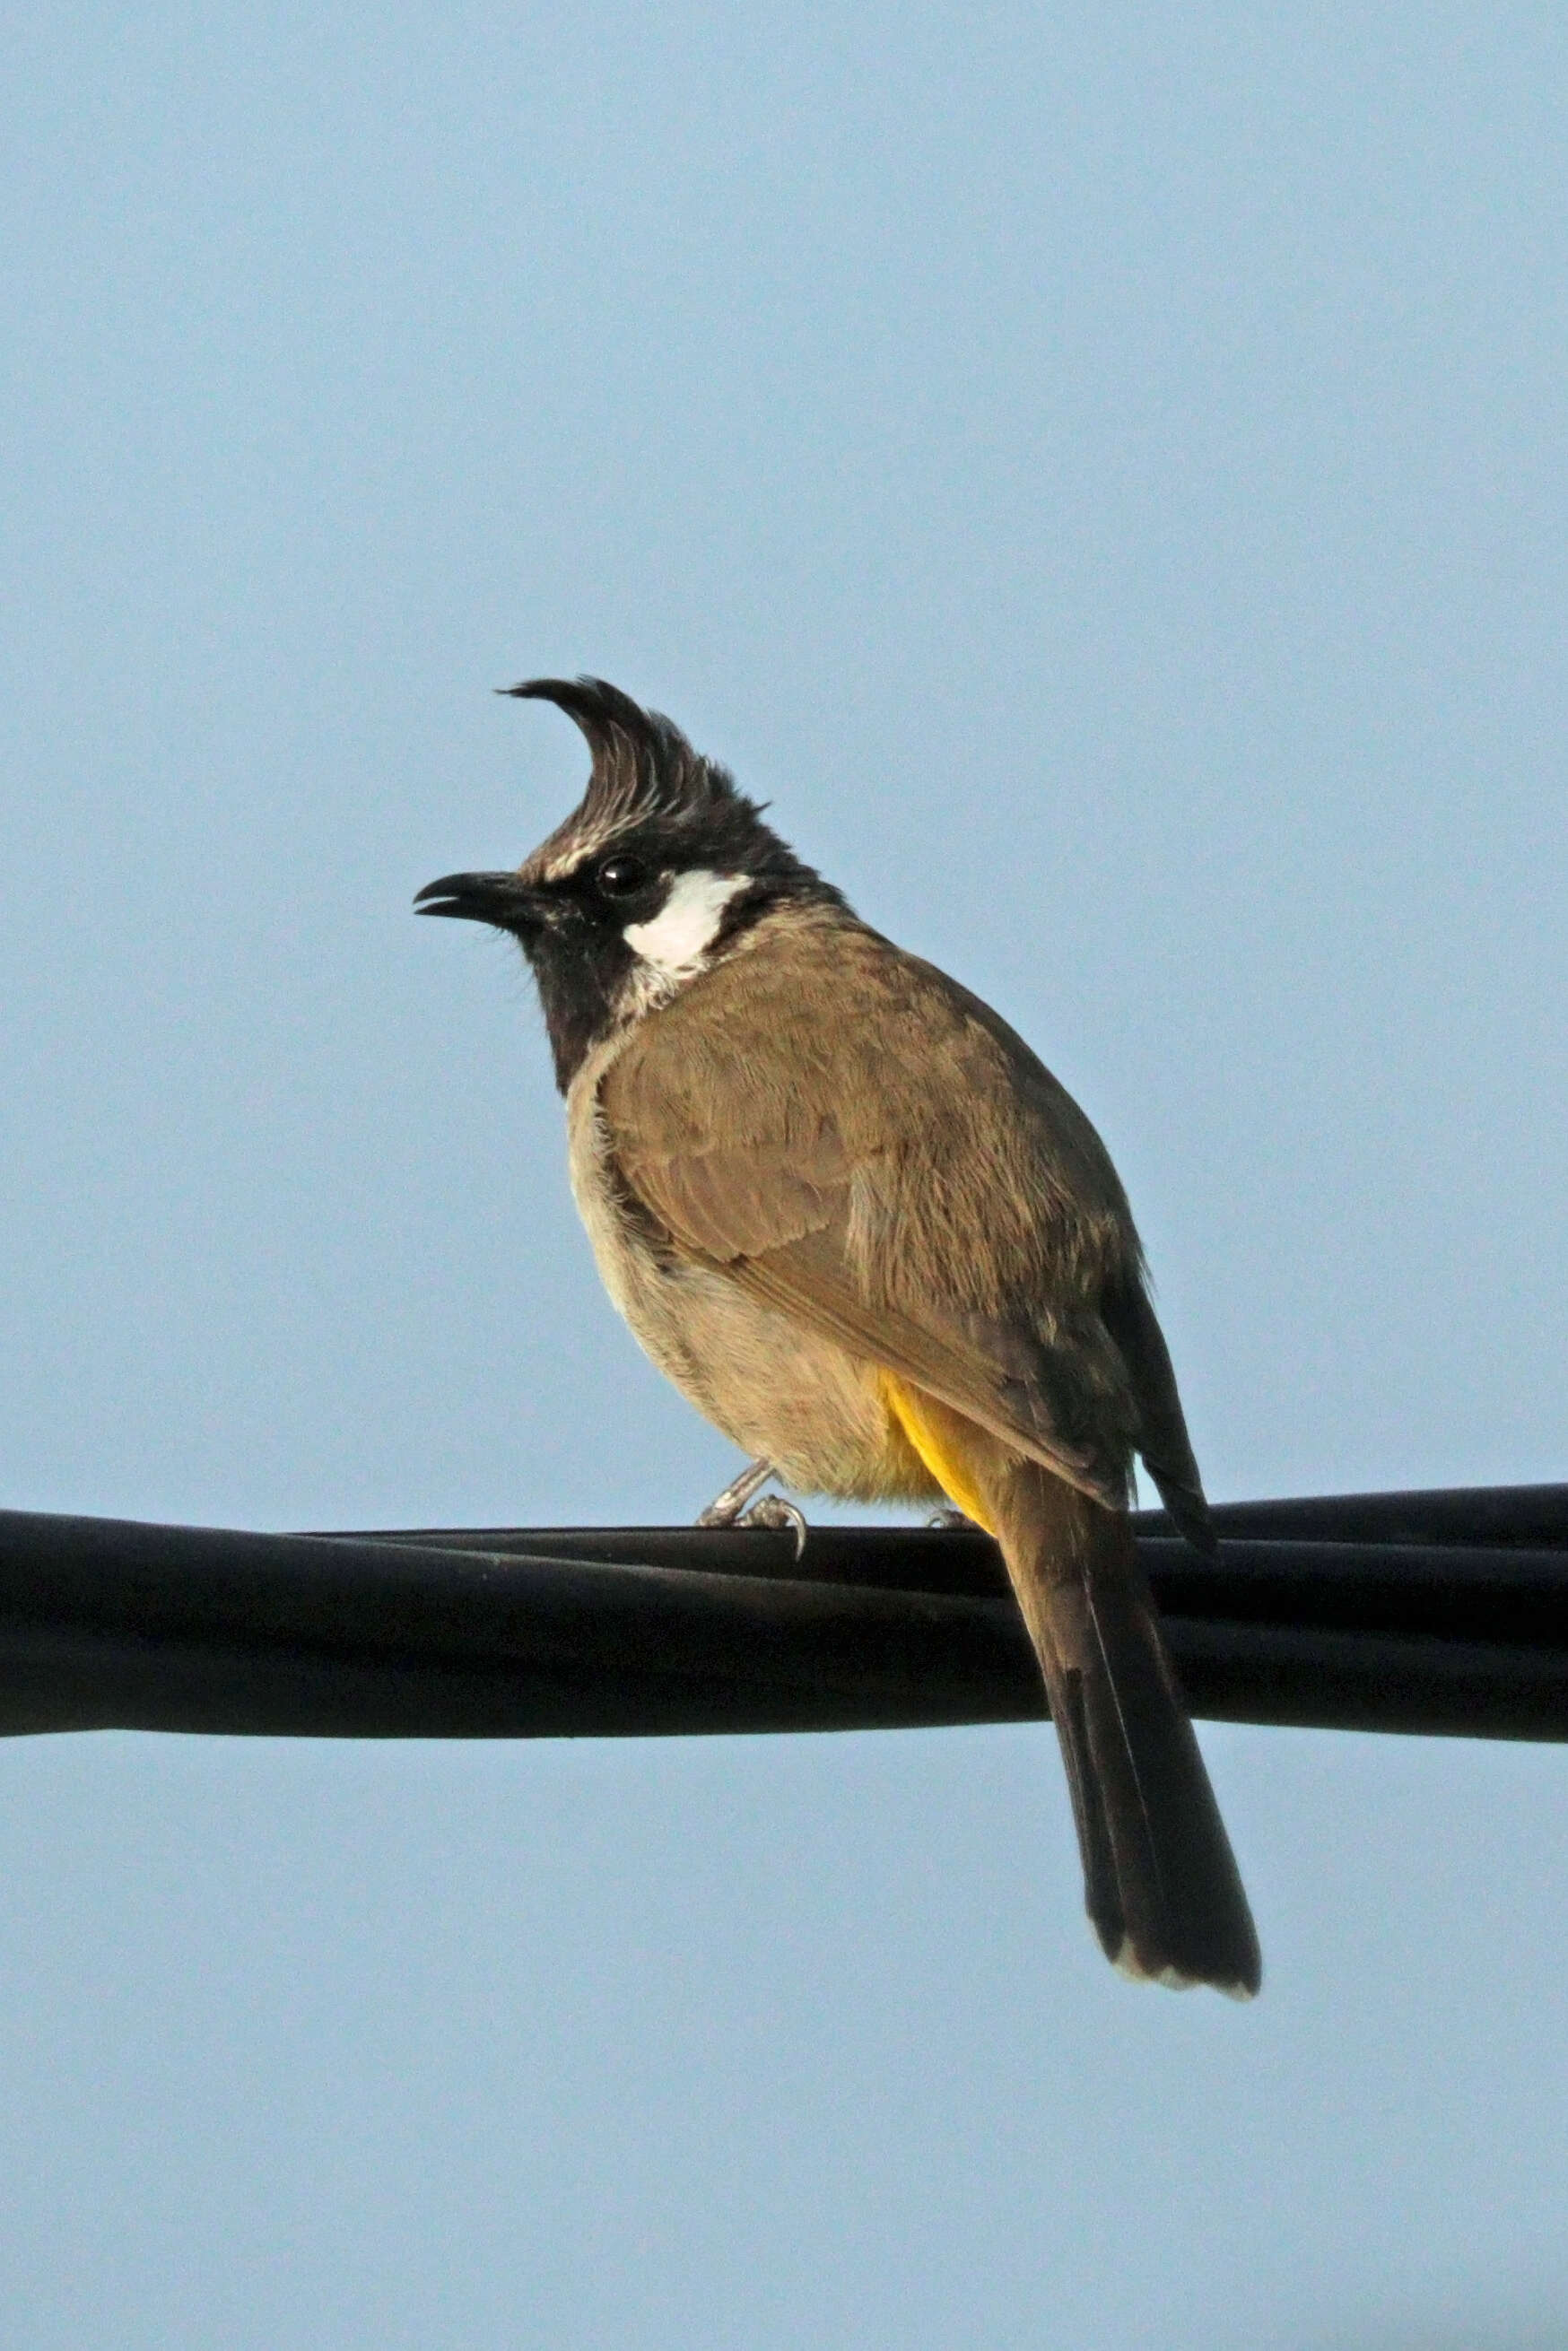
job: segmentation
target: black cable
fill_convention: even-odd
[[[904,1529],[814,1528],[799,1562],[789,1533],[685,1529],[449,1530],[281,1536],[0,1511],[0,1729],[15,1732],[111,1727],[284,1735],[419,1737],[606,1735],[909,1727],[1038,1718],[1045,1712],[1037,1669],[993,1544],[977,1533]],[[1218,1508],[1219,1560],[1202,1562],[1152,1512],[1135,1522],[1177,1667],[1197,1715],[1250,1722],[1538,1739],[1568,1739],[1568,1486],[1228,1504]]]

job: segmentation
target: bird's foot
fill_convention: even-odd
[[[699,1515],[695,1523],[699,1528],[730,1528],[740,1522],[752,1499],[773,1474],[771,1464],[765,1459],[758,1459],[749,1464]]]
[[[974,1520],[955,1506],[947,1505],[932,1513],[923,1523],[928,1530],[947,1531],[977,1531]]]
[[[738,1521],[741,1525],[773,1531],[792,1530],[795,1541],[795,1554],[797,1561],[803,1555],[808,1533],[808,1522],[800,1509],[781,1496],[768,1495],[752,1503]]]
[[[774,1474],[772,1465],[763,1458],[748,1465],[700,1514],[695,1523],[702,1528],[727,1528],[740,1526],[779,1531],[788,1528],[794,1532],[797,1560],[803,1553],[808,1530],[806,1519],[796,1506],[778,1495],[753,1499]]]

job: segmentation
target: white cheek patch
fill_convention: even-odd
[[[661,912],[649,922],[629,925],[622,934],[630,948],[662,977],[672,982],[695,977],[717,934],[727,904],[748,885],[749,876],[695,870],[677,876]]]

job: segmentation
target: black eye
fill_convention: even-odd
[[[618,856],[606,860],[598,869],[595,877],[596,885],[603,895],[613,898],[625,898],[639,891],[648,877],[648,870],[641,861],[632,856]]]

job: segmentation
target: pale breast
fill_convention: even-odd
[[[599,1083],[618,1047],[612,1040],[591,1054],[572,1086],[568,1102],[570,1170],[573,1192],[605,1288],[647,1354],[702,1414],[749,1456],[768,1459],[796,1490],[869,1500],[927,1499],[939,1491],[889,1410],[880,1372],[800,1323],[753,1299],[719,1271],[682,1260],[660,1247],[622,1196],[609,1160],[597,1101]]]

